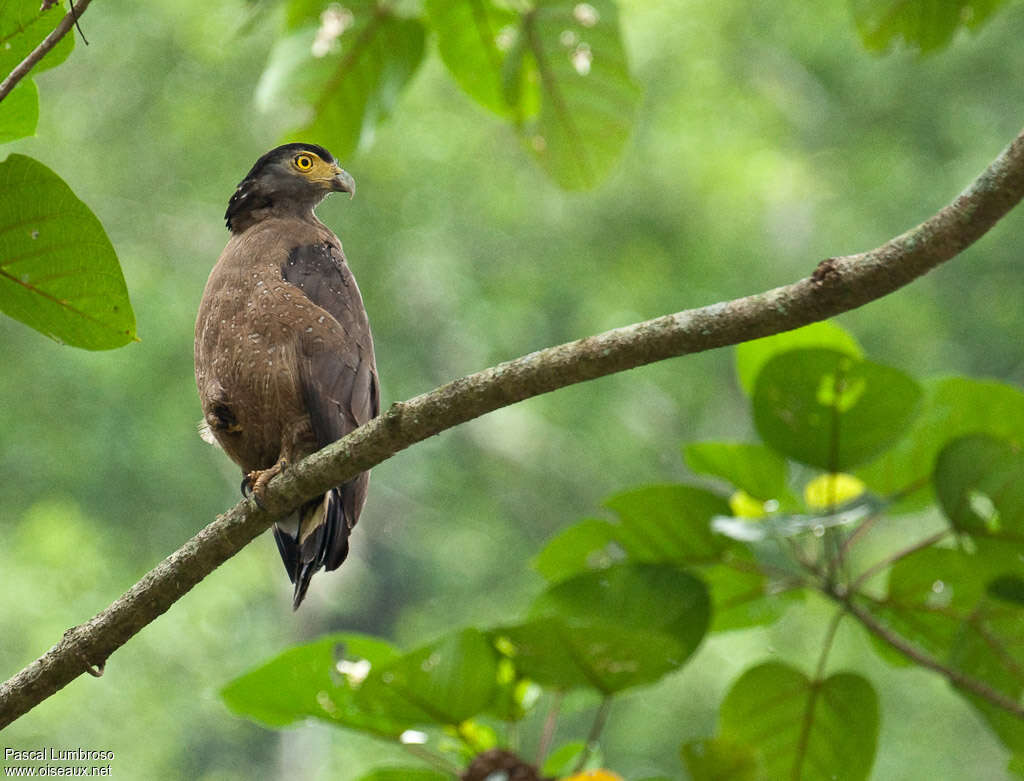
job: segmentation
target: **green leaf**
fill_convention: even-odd
[[[36,86],[31,79],[23,79],[8,95],[0,105],[0,143],[5,143],[34,134],[38,120],[38,95]]]
[[[373,671],[359,689],[356,700],[365,711],[390,719],[421,724],[456,725],[482,712],[495,698],[498,687],[498,655],[484,634],[472,628],[467,628],[402,656]]]
[[[584,741],[574,741],[563,745],[549,754],[545,759],[540,773],[546,777],[556,777],[560,778],[571,774],[581,755],[586,751],[587,745]]]
[[[290,30],[316,23],[320,23],[329,4],[324,0],[289,0],[285,5],[285,16],[286,28]]]
[[[31,158],[13,153],[0,166],[0,309],[9,316],[53,338],[73,346],[94,350],[116,348],[135,339],[135,320],[116,255],[100,222],[53,171]]]
[[[750,747],[721,737],[715,737],[686,742],[681,749],[682,758],[692,781],[755,781],[759,778],[757,757]]]
[[[736,349],[736,371],[741,387],[748,396],[752,396],[758,375],[766,363],[775,356],[797,349],[825,348],[837,351],[854,358],[864,358],[863,350],[852,335],[833,321],[822,321],[790,331],[740,344]]]
[[[1016,755],[1010,759],[1007,766],[1007,770],[1019,777],[1024,777],[1024,755]]]
[[[879,602],[866,602],[866,606],[886,627],[936,658],[946,659],[963,622],[984,592],[986,578],[990,574],[983,565],[984,561],[959,549],[931,547],[917,552],[898,561],[889,572],[886,598]],[[892,656],[890,646],[878,645],[879,653],[894,664],[907,664],[903,655]]]
[[[758,499],[766,500],[786,498],[792,500],[787,486],[788,468],[786,461],[775,452],[761,444],[715,442],[688,443],[684,448],[684,461],[695,473],[712,475],[727,480],[735,487]]]
[[[923,52],[935,51],[948,45],[960,27],[975,30],[998,8],[1004,4],[1005,0],[954,0],[936,3],[931,0],[853,0],[852,9],[855,21],[865,48],[877,51],[887,51],[896,39],[901,39],[910,47]]]
[[[53,30],[65,15],[59,4],[42,11],[40,0],[8,0],[0,5],[0,74],[5,77]],[[32,70],[36,75],[65,61],[74,47],[74,35],[65,35]],[[2,105],[6,106],[6,99]]]
[[[936,658],[949,659],[951,651],[981,600],[989,593],[999,598],[1011,594],[1015,578],[1007,573],[1019,572],[1022,563],[1016,550],[1003,542],[984,539],[978,541],[978,552],[971,553],[959,548],[928,547],[896,561],[889,573],[887,594],[883,600],[864,600],[864,605],[889,629]],[[908,664],[906,658],[897,654],[886,644],[878,640],[875,645],[881,655],[893,664]]]
[[[835,674],[820,682],[812,682],[800,671],[779,663],[766,663],[746,671],[734,684],[721,706],[719,732],[728,745],[749,746],[755,750],[760,770],[757,778],[844,781],[856,781],[868,778],[876,750],[879,724],[879,713],[877,697],[870,683],[861,676],[849,673]]]
[[[533,561],[534,568],[549,581],[557,581],[581,572],[606,568],[627,556],[618,540],[617,529],[613,524],[601,520],[585,519],[565,529],[549,541]]]
[[[1024,607],[1024,579],[1018,576],[1006,575],[1001,575],[990,582],[987,587],[987,591],[989,595],[997,599],[1007,602],[1015,603]]]
[[[560,690],[591,688],[608,695],[636,686],[653,682],[682,666],[690,655],[682,640],[662,632],[572,621],[564,617],[551,616],[495,629],[493,635],[497,642],[508,651],[520,674],[545,687]]]
[[[545,686],[561,689],[591,687],[607,694],[656,680],[682,665],[691,656],[706,632],[711,612],[706,588],[700,580],[674,566],[651,564],[621,564],[602,571],[584,573],[555,584],[539,596],[530,612],[532,621],[493,630],[497,643],[512,659],[520,673]]]
[[[523,126],[525,144],[551,177],[564,189],[581,189],[593,187],[605,177],[621,154],[631,131],[640,93],[630,75],[619,26],[617,4],[611,0],[593,0],[583,3],[560,0],[540,0],[523,17],[520,33],[524,48],[532,60],[542,99],[539,114]]]
[[[916,382],[899,370],[866,361],[860,361],[838,351],[822,349],[807,349],[776,355],[759,372],[753,398],[755,424],[759,433],[768,445],[795,460],[832,472],[845,471],[878,455],[897,441],[918,413],[922,391]]]
[[[637,563],[628,563],[614,566],[599,572],[587,572],[552,585],[537,597],[530,610],[531,617],[562,616],[573,622],[588,624],[609,624],[622,627],[661,631],[683,639],[691,652],[696,649],[706,629],[708,614],[707,592],[703,582],[674,565]]]
[[[400,657],[396,648],[378,639],[356,634],[336,634],[324,637],[311,643],[291,648],[265,664],[235,679],[221,690],[221,696],[232,711],[272,727],[285,726],[309,717],[385,736],[398,736],[408,724],[364,712],[356,703],[355,695],[363,678],[371,671]]]
[[[937,459],[934,476],[934,487],[943,511],[956,529],[974,535],[1024,542],[1024,453],[1009,442],[987,435],[973,435],[954,440],[941,451]]]
[[[730,543],[726,539],[712,533],[711,520],[716,516],[731,514],[728,503],[717,495],[704,489],[677,484],[647,486],[617,494],[605,501],[605,505],[619,515],[619,526],[616,530],[617,538],[630,557],[637,560],[688,563],[715,561]]]
[[[319,24],[307,24],[286,35],[276,43],[257,89],[257,102],[267,112],[293,109],[302,112],[306,118],[287,136],[294,137],[300,135],[325,143],[338,158],[347,158],[364,141],[371,137],[376,126],[390,114],[402,90],[423,60],[426,33],[420,21],[400,17],[374,0],[355,0],[342,7],[329,7]],[[297,20],[306,19],[297,10]]]
[[[376,769],[367,774],[361,776],[356,781],[451,781],[452,775],[434,770],[418,767],[386,767]]]
[[[519,15],[488,0],[427,0],[425,7],[437,39],[441,59],[462,89],[483,106],[503,116],[510,116],[518,100],[509,101],[503,84],[506,50],[510,49]]]
[[[726,563],[700,569],[699,574],[709,588],[713,604],[711,632],[719,632],[771,624],[780,618],[789,603],[800,598],[800,591],[789,591],[783,594],[777,593],[775,582],[761,573],[754,558],[740,549],[729,554]]]
[[[920,414],[913,423],[907,436],[878,459],[856,472],[874,492],[889,495],[927,481],[932,475],[938,453],[949,442],[962,435],[985,433],[1008,439],[1017,446],[1024,444],[1024,395],[1018,388],[992,381],[982,381],[964,377],[954,377],[938,380],[926,380],[924,384],[925,393]],[[930,496],[927,484],[893,509],[919,509]]]
[[[982,600],[978,607],[966,622],[950,657],[952,664],[969,675],[981,680],[1013,702],[1020,703],[1024,685],[1024,611],[1019,604],[989,597]],[[978,711],[1003,743],[1014,753],[1024,752],[1024,719],[997,706],[985,699],[961,689],[961,693]]]
[[[701,488],[677,484],[647,486],[613,495],[604,504],[619,515],[619,523],[588,519],[568,528],[552,539],[536,558],[534,565],[543,576],[553,581],[581,572],[606,568],[626,558],[651,562],[704,563],[717,560],[730,542],[710,531],[713,517],[730,514],[728,503],[717,495]]]

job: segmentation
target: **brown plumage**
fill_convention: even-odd
[[[340,241],[315,215],[313,209],[331,191],[354,192],[354,183],[324,148],[309,144],[288,144],[272,150],[258,160],[231,197],[225,218],[232,235],[209,277],[197,318],[195,336],[195,372],[208,438],[217,442],[244,471],[243,491],[251,488],[258,500],[267,482],[278,472],[360,426],[379,413],[378,383],[371,332],[359,290],[347,265]],[[294,589],[293,607],[298,608],[315,571],[336,569],[348,554],[348,538],[366,499],[369,476],[368,471],[303,506],[291,517],[275,524],[274,535]]]

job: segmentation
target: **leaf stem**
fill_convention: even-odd
[[[574,775],[580,773],[590,757],[604,727],[612,704],[612,695],[605,695],[598,708],[593,722],[591,728],[587,737],[585,746],[572,772]]]
[[[560,711],[564,695],[564,691],[556,691],[553,696],[552,704],[547,713],[541,734],[536,757],[534,764],[537,768],[541,767],[549,751],[554,738]]]
[[[856,592],[862,584],[879,572],[891,566],[900,560],[929,547],[940,541],[950,534],[950,529],[943,529],[923,539],[884,558],[864,570],[851,584],[848,590],[852,593]]]
[[[444,757],[419,745],[414,744],[400,743],[407,752],[442,772],[450,774],[457,779],[460,774],[460,769],[453,763]]]

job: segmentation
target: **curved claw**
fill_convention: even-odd
[[[261,498],[270,480],[288,467],[288,460],[282,457],[275,465],[267,469],[250,471],[244,475],[240,488],[244,498],[250,498],[262,509],[266,509]]]

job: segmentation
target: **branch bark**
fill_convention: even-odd
[[[114,603],[87,622],[68,630],[60,642],[0,687],[0,729],[84,673],[101,667],[110,655],[220,565],[293,508],[420,441],[502,407],[567,386],[670,358],[738,343],[796,328],[858,307],[889,294],[955,256],[979,238],[1024,197],[1024,135],[1023,131],[963,193],[929,220],[871,251],[824,260],[809,278],[759,294],[668,315],[535,352],[467,376],[404,402],[394,404],[380,417],[287,470],[269,484],[262,509],[246,499],[207,526],[146,575]]]
[[[89,5],[92,0],[79,0],[46,37],[41,43],[0,82],[0,102],[4,99],[14,88],[32,69],[70,30]]]

